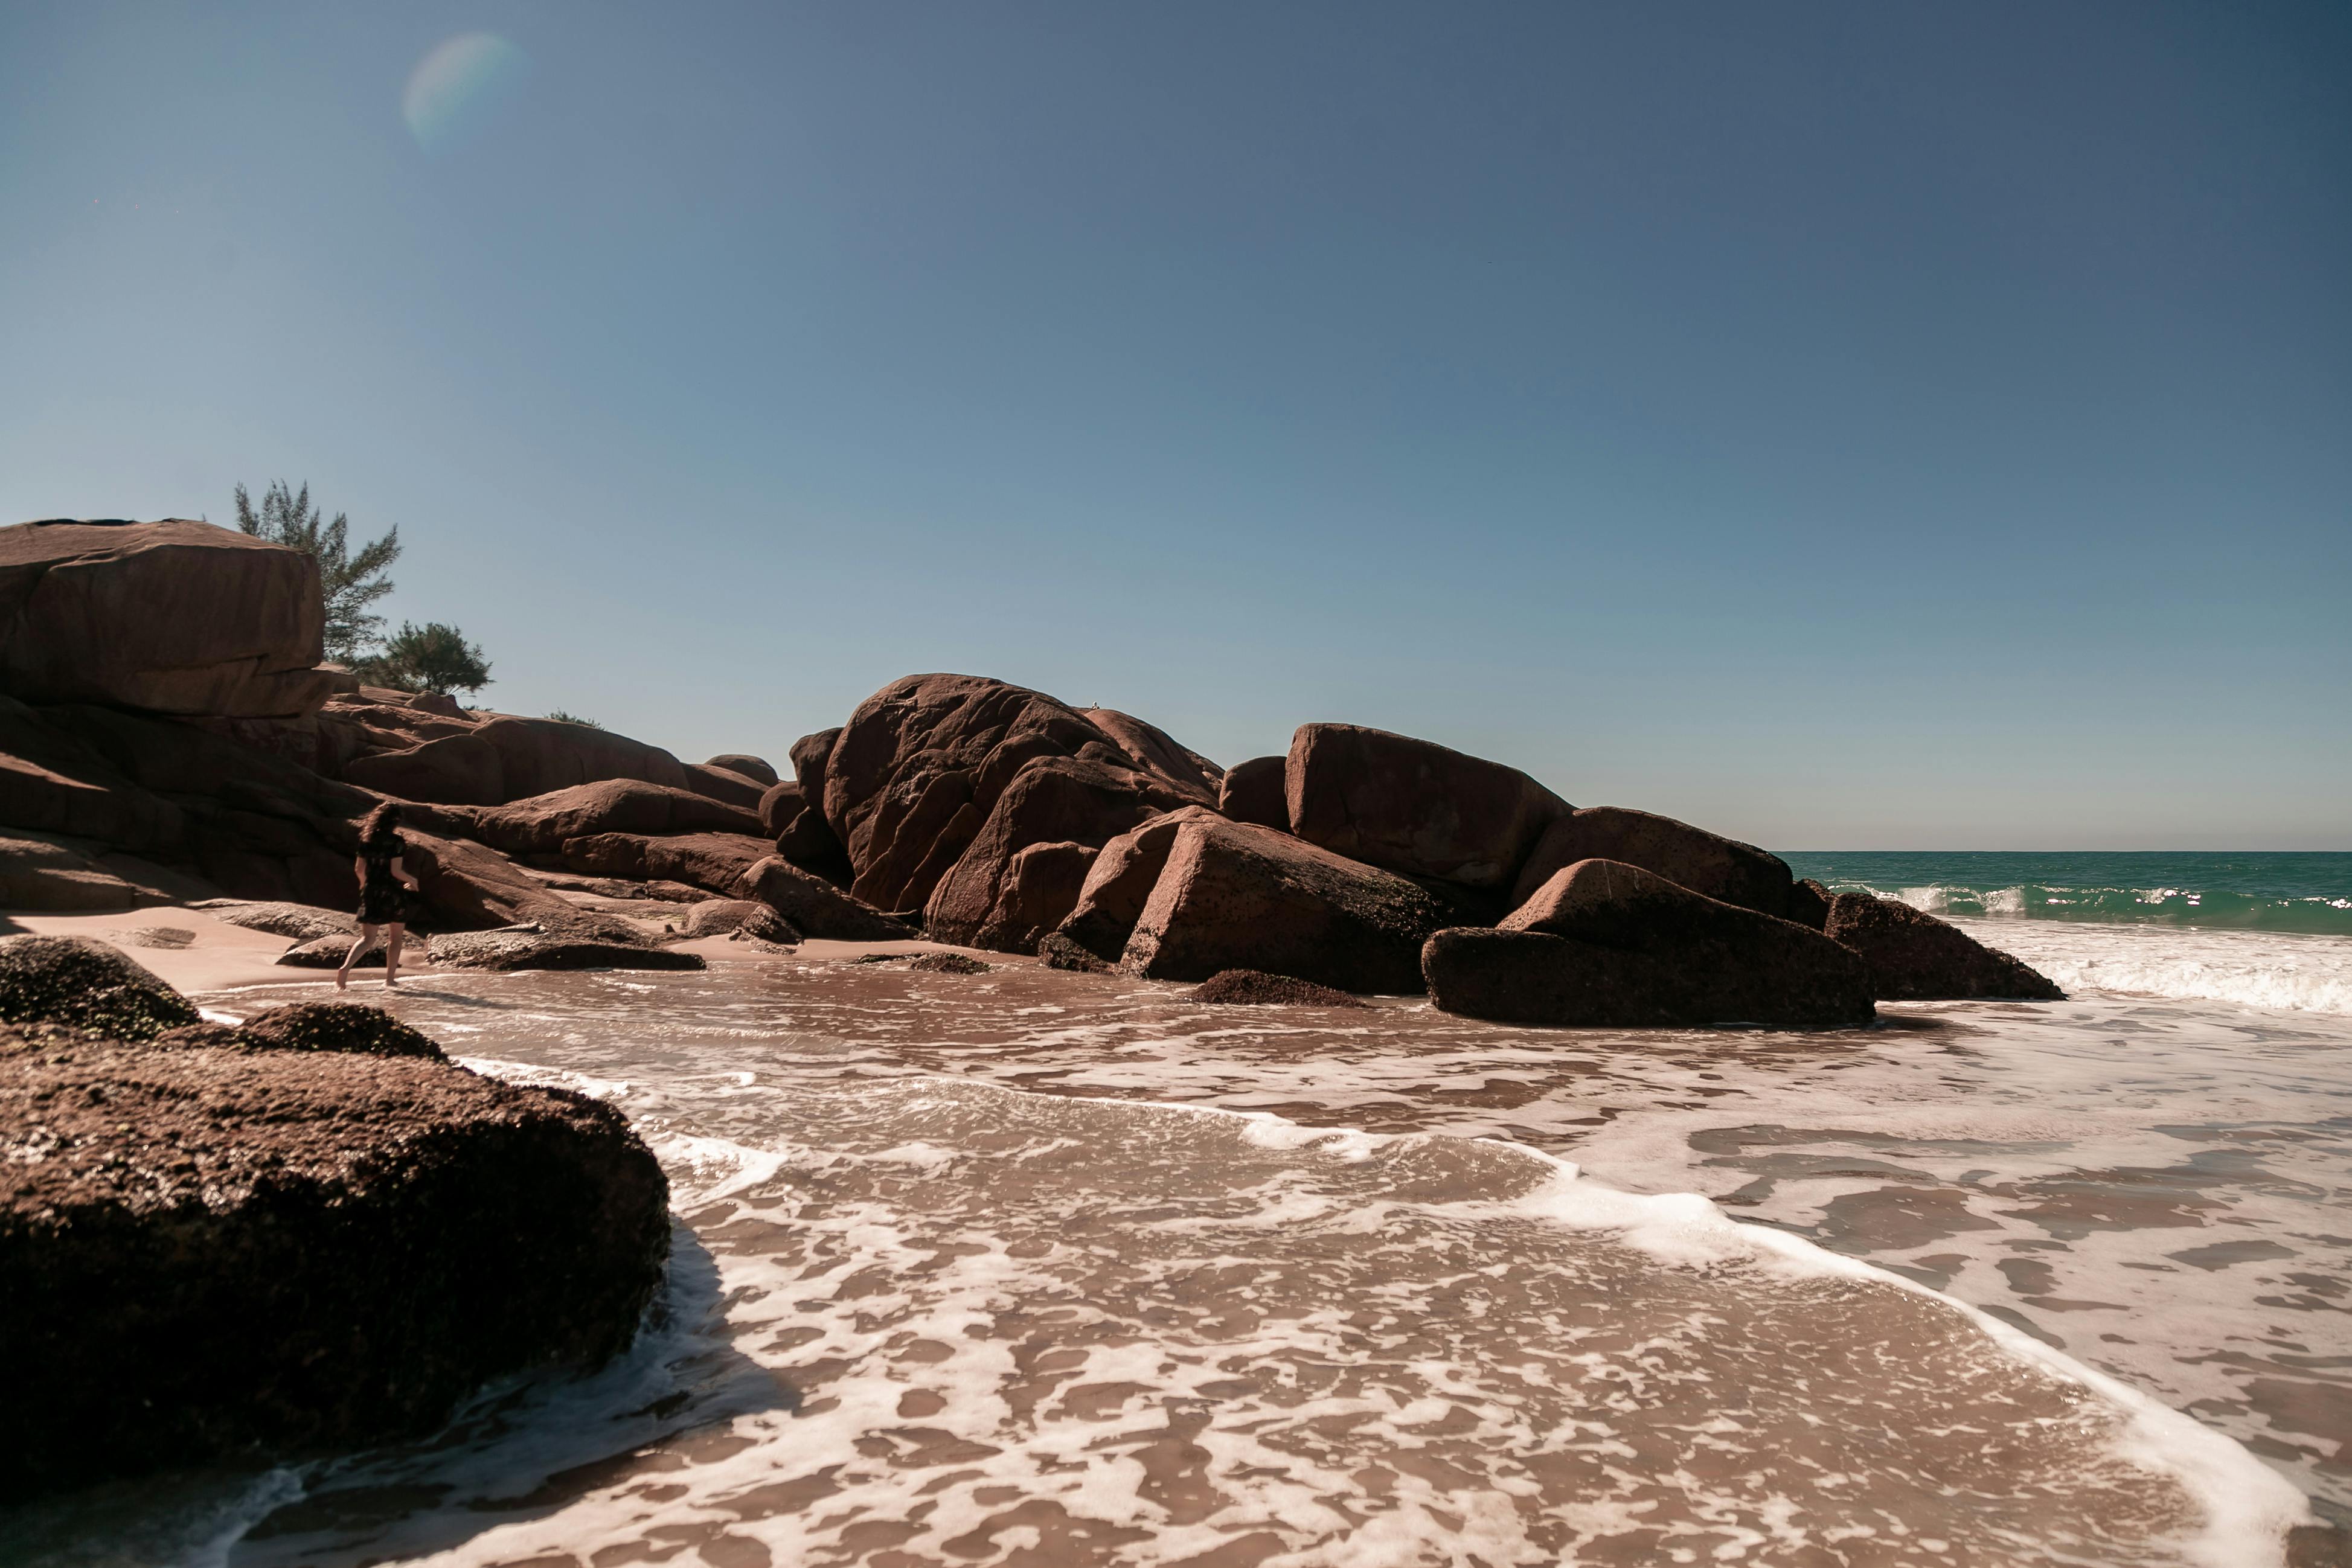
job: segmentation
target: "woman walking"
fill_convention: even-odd
[[[361,847],[353,865],[361,885],[357,917],[362,930],[335,976],[338,990],[347,988],[349,970],[381,939],[386,946],[385,985],[395,986],[411,894],[420,884],[403,863],[398,805],[388,801],[375,808],[362,824]]]

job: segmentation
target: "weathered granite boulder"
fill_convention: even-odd
[[[709,771],[694,772],[666,750],[597,727],[552,719],[499,716],[465,731],[408,748],[359,758],[342,770],[345,780],[403,800],[457,805],[500,805],[606,779],[633,779],[698,793],[711,793]],[[749,789],[750,799],[729,802],[755,811],[760,789],[740,780],[724,786],[723,798]]]
[[[797,781],[781,781],[769,787],[762,794],[758,810],[762,831],[772,838],[782,834],[809,806],[803,786]]]
[[[1786,917],[1811,929],[1822,930],[1826,924],[1832,895],[1823,884],[1814,879],[1803,879],[1793,883],[1790,888]]]
[[[1040,693],[979,677],[938,674],[904,677],[860,704],[824,761],[823,814],[845,846],[855,873],[852,892],[876,907],[902,910],[927,905],[940,882],[979,837],[999,799],[1025,765],[1039,758],[1075,758],[1118,772],[1142,813],[1189,804],[1213,805],[1218,776],[1215,768],[1148,725],[1107,709],[1081,712]]]
[[[1220,971],[1186,995],[1186,1001],[1223,1005],[1285,1005],[1365,1009],[1370,1005],[1347,992],[1292,977],[1244,969]]]
[[[1580,861],[1596,859],[1633,865],[1708,897],[1783,918],[1789,914],[1792,876],[1784,862],[1762,850],[1654,813],[1616,807],[1580,808],[1552,821],[1542,833],[1514,882],[1513,903],[1524,904],[1559,871]]]
[[[403,828],[403,863],[419,880],[423,911],[417,922],[446,931],[482,930],[523,924],[535,925],[551,935],[625,943],[640,941],[640,933],[625,919],[582,908],[564,899],[488,846]],[[356,899],[355,884],[346,861],[343,879]]]
[[[886,941],[908,939],[919,935],[912,926],[874,909],[829,883],[777,856],[769,856],[748,868],[730,895],[761,902],[810,938],[845,941]]]
[[[1062,936],[1098,959],[1115,965],[1121,956],[1166,863],[1179,831],[1189,822],[1219,821],[1219,813],[1193,805],[1156,816],[1108,841],[1092,862],[1071,911],[1057,929]]]
[[[1866,1024],[1874,1016],[1868,975],[1858,960],[1826,937],[1787,921],[1706,897],[1634,866],[1591,859],[1559,871],[1498,929],[1454,928],[1433,936],[1421,956],[1433,1002],[1442,1010],[1500,1022],[1581,1027],[1660,1027],[1745,1024],[1783,1028],[1840,1028]]]
[[[138,903],[138,890],[97,862],[59,839],[20,831],[0,835],[0,910],[67,913],[123,910]]]
[[[1047,934],[1039,940],[1037,954],[1044,967],[1063,971],[1099,974],[1112,973],[1115,966],[1087,950],[1059,931]]]
[[[682,925],[684,935],[694,938],[739,933],[766,942],[781,945],[797,944],[803,935],[778,913],[763,902],[746,899],[713,899],[693,904],[687,909]]]
[[[811,805],[822,810],[825,787],[826,769],[833,749],[842,733],[840,726],[803,736],[791,745],[788,754],[795,781],[802,786],[806,799]]]
[[[0,1164],[0,1337],[13,1364],[0,1385],[0,1499],[12,1501],[162,1468],[261,1465],[428,1434],[485,1381],[541,1366],[597,1364],[628,1345],[661,1275],[669,1233],[666,1181],[656,1163],[617,1111],[565,1090],[512,1087],[425,1056],[26,1040],[0,1029],[0,1145],[42,1150],[40,1159]]]
[[[969,945],[1003,952],[1035,953],[1040,940],[1053,932],[1072,911],[1087,874],[1099,852],[1096,846],[1079,841],[1033,843],[1013,855],[1001,876],[995,902]]]
[[[687,788],[730,805],[753,818],[757,817],[761,800],[769,782],[727,769],[705,764],[688,764],[684,767]]]
[[[1203,980],[1226,968],[1255,968],[1357,992],[1413,992],[1421,989],[1420,946],[1447,919],[1444,904],[1408,879],[1351,860],[1275,830],[1212,819],[1183,823],[1119,963],[1122,972],[1151,979]]]
[[[301,968],[334,970],[342,968],[357,936],[334,935],[300,941],[279,955],[274,962],[279,966]],[[389,951],[385,943],[379,942],[359,956],[351,966],[356,969],[382,969],[389,967]],[[404,936],[404,962],[413,967],[425,954],[421,940]]]
[[[667,948],[527,931],[495,930],[449,934],[430,938],[428,957],[433,967],[475,968],[500,971],[526,969],[573,970],[583,969],[702,970],[708,966],[699,955]]]
[[[938,973],[968,976],[988,972],[992,966],[966,955],[955,953],[927,953],[915,957],[908,967],[911,972]]]
[[[749,870],[775,852],[765,838],[739,833],[702,832],[659,837],[607,831],[568,840],[561,846],[563,864],[573,873],[596,876],[680,882],[724,896],[734,897]]]
[[[150,523],[57,519],[0,528],[0,690],[31,704],[94,703],[173,715],[297,716],[318,710],[332,690],[332,676],[321,670],[323,612],[315,563],[302,553],[202,522],[176,518]]]
[[[1478,888],[1507,890],[1539,835],[1570,807],[1521,770],[1418,739],[1351,725],[1309,724],[1296,731],[1284,774],[1290,831],[1337,854],[1396,872],[1446,880]]]
[[[181,845],[187,827],[181,809],[127,777],[88,743],[51,725],[43,715],[12,698],[0,695],[0,826],[88,839],[121,849],[150,852]]]
[[[1216,810],[1228,819],[1287,831],[1290,826],[1286,783],[1286,757],[1273,756],[1251,758],[1228,768],[1221,780]]]
[[[751,754],[724,754],[707,759],[703,766],[726,771],[751,780],[764,789],[779,782],[779,775],[772,766],[764,759]]]
[[[438,1043],[379,1008],[347,1002],[297,1002],[271,1008],[247,1020],[235,1033],[237,1041],[249,1049],[337,1052],[448,1060]]]
[[[1986,946],[1950,924],[1901,902],[1857,893],[1841,893],[1832,900],[1824,928],[1825,937],[1858,954],[1866,967],[1874,997],[1885,1001],[1987,998],[2063,1001],[2064,994],[2054,982],[2007,953]]]
[[[1055,927],[1074,905],[1094,851],[1156,812],[1139,798],[1133,771],[1087,759],[1045,756],[1026,762],[1000,793],[975,837],[932,893],[925,910],[925,926],[935,941],[1032,953],[1037,937]],[[1026,890],[1012,884],[1012,869],[1033,847],[1064,843],[1084,850],[1082,857],[1061,853],[1043,864],[1030,864]],[[1064,875],[1061,883],[1047,883],[1048,866]]]
[[[53,1024],[131,1040],[148,1040],[168,1030],[199,1022],[198,1011],[164,981],[110,945],[80,936],[26,935],[0,936],[0,1024]]]
[[[280,936],[300,943],[340,937],[352,940],[359,936],[358,923],[352,915],[331,909],[286,903],[236,900],[206,900],[194,905],[226,924]]]
[[[713,832],[756,838],[764,832],[755,812],[691,790],[629,779],[606,779],[467,812],[471,836],[509,855],[558,854],[567,840],[607,833],[663,836]]]

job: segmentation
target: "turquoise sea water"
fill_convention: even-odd
[[[2352,936],[2352,852],[1781,852],[1798,876],[1815,878],[1834,891],[1868,891],[1902,899],[1941,915],[2231,928]]]

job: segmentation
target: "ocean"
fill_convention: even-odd
[[[2068,1002],[1886,1004],[1877,1028],[1833,1032],[1538,1030],[1477,1023],[1392,998],[1366,1011],[1195,1007],[1176,988],[1007,965],[968,977],[802,956],[688,974],[445,975],[415,981],[394,1008],[483,1071],[598,1092],[630,1113],[673,1176],[671,1280],[635,1352],[593,1376],[494,1388],[434,1439],[311,1466],[140,1482],[0,1515],[0,1558],[55,1564],[1185,1564],[1192,1568],[1519,1563],[2274,1564],[2296,1520],[2352,1521],[2352,856],[1790,854],[1800,873],[1911,898],[2053,974]],[[233,1014],[278,999],[268,988],[205,998]]]

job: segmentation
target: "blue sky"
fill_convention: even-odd
[[[625,7],[565,4],[8,6],[0,16],[0,517],[231,515],[231,487],[283,476],[407,546],[390,613],[459,623],[494,659],[493,706],[578,711],[688,756],[782,748],[900,673],[966,670],[1139,713],[1222,762],[1282,748],[1298,721],[1369,722],[1519,763],[1576,801],[1654,808],[1777,847],[2352,847],[2352,12],[2337,5],[898,5]],[[402,112],[413,72],[439,46],[478,32],[515,55],[422,140]]]

